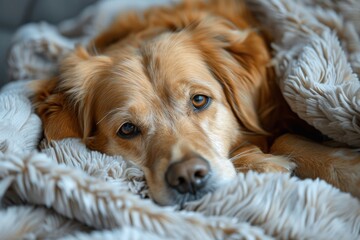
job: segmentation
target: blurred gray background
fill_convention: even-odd
[[[54,24],[58,23],[65,19],[73,17],[77,15],[87,6],[97,1],[98,0],[0,0],[0,87],[4,85],[8,81],[6,56],[13,33],[22,25],[29,22],[38,22],[45,21]]]

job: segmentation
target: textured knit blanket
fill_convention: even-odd
[[[40,119],[33,111],[29,97],[31,93],[27,85],[29,81],[14,81],[3,88],[0,93],[0,239],[232,239],[360,239],[360,201],[349,194],[342,192],[321,180],[300,180],[285,174],[239,173],[233,181],[195,202],[190,202],[181,209],[177,207],[159,207],[147,198],[147,188],[142,171],[119,156],[114,157],[88,150],[79,139],[68,139],[48,143],[41,140],[42,127]],[[356,0],[248,0],[248,5],[274,39],[273,48],[274,64],[282,92],[292,109],[302,118],[333,140],[354,147],[360,147],[360,40],[360,2]],[[146,8],[145,1],[134,1],[128,6],[122,1],[105,0],[88,8],[77,18],[66,21],[57,26],[41,23],[24,26],[15,35],[9,57],[10,74],[14,80],[35,79],[52,76],[56,71],[58,62],[79,43],[85,44],[106,26],[116,14],[129,8]],[[157,0],[151,4],[170,4],[165,0]]]

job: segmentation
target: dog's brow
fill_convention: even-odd
[[[131,106],[127,105],[126,106],[118,107],[111,110],[104,115],[96,124],[97,125],[101,123],[104,119],[108,118],[110,122],[116,122],[120,119],[124,121],[132,121],[133,123],[137,123],[139,124],[145,122],[150,122],[146,120],[144,122],[143,117],[145,116],[140,115],[134,107],[130,105]],[[152,115],[151,114],[149,115],[145,115],[146,119],[151,119],[148,117]]]
[[[201,84],[191,83],[188,86],[188,87],[190,90],[190,92],[196,91],[196,93],[198,93],[209,94],[211,91],[209,86],[203,84],[199,85]]]
[[[114,109],[113,109],[106,114],[105,113],[104,117],[103,117],[95,124],[97,125],[110,115],[113,114],[118,111],[123,110],[120,108],[116,108]]]

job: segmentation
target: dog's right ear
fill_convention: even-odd
[[[80,129],[75,111],[75,109],[67,104],[64,93],[57,92],[56,87],[58,83],[59,79],[56,77],[50,79],[33,81],[30,85],[35,94],[32,98],[36,113],[40,116],[43,124],[44,136],[47,140],[57,140],[70,137],[81,138],[82,135]]]
[[[60,67],[60,75],[50,80],[43,80],[35,82],[32,87],[35,93],[34,102],[35,108],[42,120],[46,139],[53,140],[69,137],[78,137],[84,140],[90,136],[94,129],[94,121],[92,104],[95,93],[96,95],[95,83],[105,75],[107,70],[112,64],[111,58],[104,56],[91,56],[83,47],[78,47],[75,51],[63,60]]]

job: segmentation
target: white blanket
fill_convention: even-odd
[[[88,150],[78,139],[67,139],[60,141],[40,144],[41,154],[37,148],[41,135],[41,121],[33,112],[28,97],[30,93],[24,81],[9,83],[0,93],[0,198],[0,229],[1,239],[51,239],[55,238],[72,239],[296,239],[360,239],[360,201],[319,180],[300,180],[284,174],[260,174],[251,172],[246,175],[239,173],[234,181],[197,201],[189,203],[182,209],[175,207],[159,207],[147,199],[147,189],[143,173],[135,166],[119,157],[112,157]],[[360,24],[360,2],[356,0],[332,1],[248,0],[249,7],[257,14],[264,25],[274,36],[274,62],[282,92],[294,111],[329,137],[352,146],[360,147],[360,92],[358,76],[360,72],[359,42]],[[115,13],[125,9],[121,1],[103,1],[85,10],[81,16],[57,26],[51,26],[45,23],[28,25],[18,31],[9,57],[11,74],[16,79],[33,79],[50,76],[56,69],[56,63],[79,42],[86,43],[88,39],[108,24]]]

